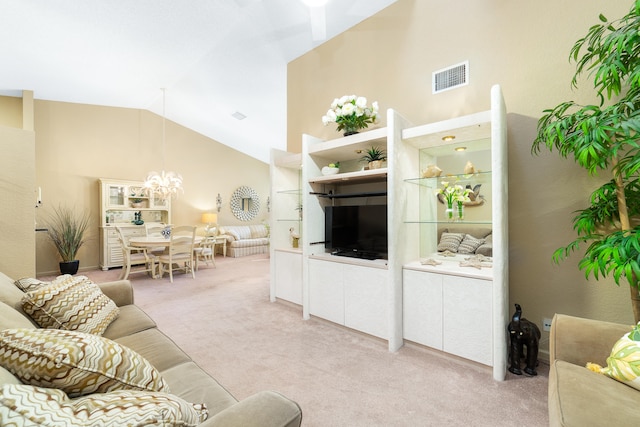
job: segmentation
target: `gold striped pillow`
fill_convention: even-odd
[[[153,425],[169,427],[186,427],[195,426],[207,419],[208,411],[203,404],[191,404],[174,395],[156,392],[145,392],[124,390],[103,394],[94,394],[71,400],[62,390],[35,387],[26,385],[8,384],[0,387],[0,419],[4,425],[15,425],[98,426],[109,427]]]
[[[104,337],[72,331],[49,329],[28,329],[6,329],[0,333],[0,365],[26,384],[60,389],[72,397],[94,393],[101,393],[124,389],[169,392],[169,388],[157,369],[150,364],[146,359],[134,351]]]
[[[119,310],[115,303],[103,293],[99,287],[85,276],[61,275],[48,285],[42,286],[26,293],[22,299],[23,310],[42,328],[74,330],[95,334],[102,335],[111,322],[116,319],[119,314]]]

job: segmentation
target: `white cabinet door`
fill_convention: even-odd
[[[344,293],[342,277],[342,264],[313,259],[308,260],[309,288],[309,311],[311,315],[317,316],[344,326]]]
[[[403,270],[403,334],[404,338],[439,350],[443,350],[443,304],[442,275],[411,270]]]
[[[363,267],[364,266],[343,265],[344,295],[345,317],[345,326],[385,339],[388,339],[388,326],[386,284],[388,271],[383,269]]]
[[[275,289],[276,297],[282,299],[301,305],[302,303],[302,254],[275,250],[274,252],[275,278]]]
[[[443,351],[450,353],[488,365],[493,366],[492,303],[492,281],[443,275],[443,299],[444,303],[443,324],[444,336]]]

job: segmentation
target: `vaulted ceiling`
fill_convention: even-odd
[[[287,63],[391,4],[397,0],[331,0],[322,8],[309,7],[297,0],[0,0],[0,95],[19,96],[22,90],[33,90],[36,99],[144,109],[161,115],[163,111],[162,88],[166,88],[166,118],[268,163],[270,147],[286,149],[286,69]],[[247,117],[240,121],[232,115],[237,112]]]

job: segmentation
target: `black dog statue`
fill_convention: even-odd
[[[537,325],[522,317],[522,310],[520,304],[515,304],[516,310],[508,327],[510,338],[510,367],[507,369],[514,374],[518,375],[522,375],[522,371],[520,367],[521,359],[525,359],[524,348],[526,346],[526,365],[524,372],[529,375],[533,376],[537,375],[536,369],[539,345],[539,341],[541,334]]]

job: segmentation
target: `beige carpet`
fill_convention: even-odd
[[[524,426],[531,427],[548,425],[547,402],[548,365],[540,364],[538,377],[508,375],[505,382],[494,382],[490,368],[415,345],[406,345],[397,352],[389,353],[385,342],[318,319],[302,320],[300,308],[283,302],[269,303],[269,259],[264,254],[235,259],[216,257],[217,267],[202,267],[193,280],[190,275],[178,274],[171,285],[168,279],[154,280],[142,275],[132,276],[136,302],[155,319],[161,329],[170,336],[206,370],[240,400],[265,388],[279,391],[299,403],[303,409],[303,426]],[[98,282],[116,279],[120,270],[80,272]]]

